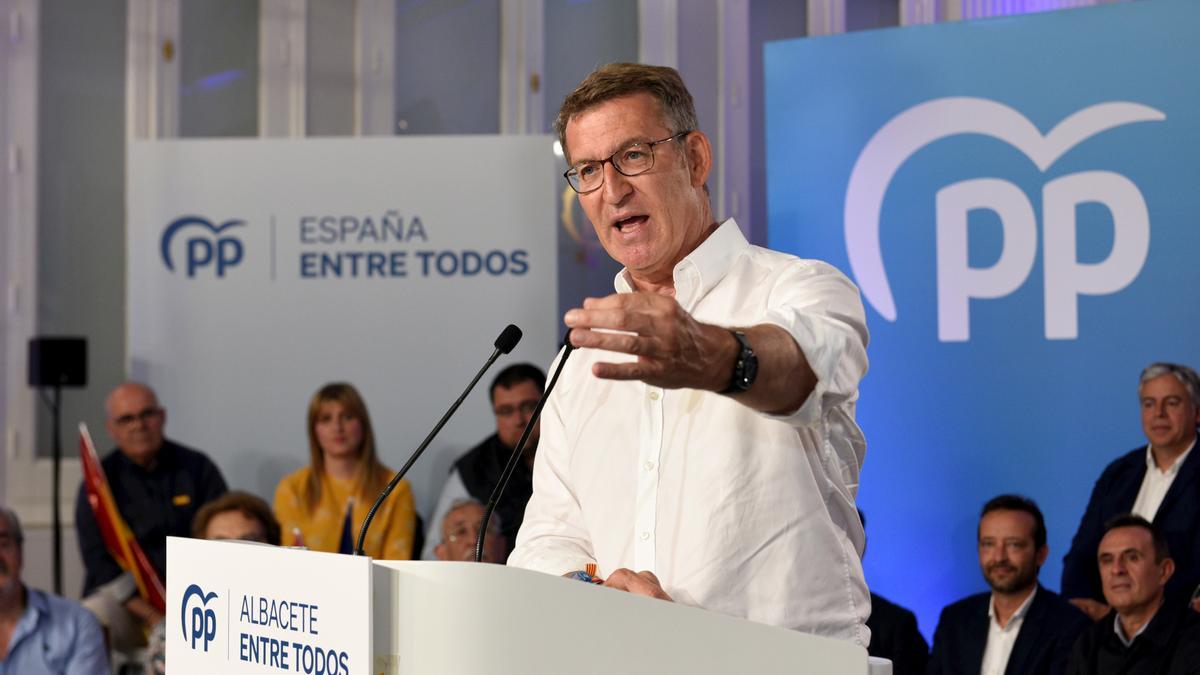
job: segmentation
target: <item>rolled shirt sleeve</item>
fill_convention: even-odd
[[[764,322],[785,329],[797,343],[817,379],[816,387],[799,409],[788,414],[767,416],[797,426],[808,426],[820,421],[827,411],[857,400],[859,383],[866,373],[868,333],[864,311],[858,289],[839,271],[824,262],[796,260],[783,275],[768,298],[768,307]]]

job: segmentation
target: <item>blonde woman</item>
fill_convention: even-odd
[[[350,553],[357,542],[358,532],[369,509],[393,473],[379,461],[368,410],[357,390],[348,383],[329,383],[315,393],[308,408],[307,427],[310,450],[310,465],[284,477],[276,489],[274,511],[281,525],[284,545],[304,545],[311,550]],[[380,508],[364,543],[364,553],[375,559],[411,559],[416,518],[413,497],[408,481],[402,481]]]

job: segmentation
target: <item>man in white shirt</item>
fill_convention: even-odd
[[[587,299],[564,317],[577,351],[568,362],[542,416],[542,439],[534,471],[534,489],[510,564],[553,574],[602,579],[607,586],[866,645],[869,598],[861,566],[864,535],[854,504],[866,443],[854,417],[858,384],[866,369],[867,331],[859,292],[843,274],[826,264],[750,246],[734,221],[715,222],[705,183],[713,163],[709,139],[698,128],[692,98],[674,69],[617,63],[592,72],[565,100],[555,124],[570,168],[565,175],[607,252],[625,267],[616,279],[616,295]]]
[[[991,592],[970,596],[943,609],[935,634],[928,675],[1058,675],[1064,671],[1075,639],[1089,624],[1086,616],[1059,596],[1039,585],[1038,573],[1049,552],[1043,515],[1033,500],[1015,495],[1001,495],[987,502],[983,508],[978,529],[978,552],[980,568]]]
[[[1097,622],[1110,611],[1102,592],[1100,574],[1095,562],[1096,551],[1107,523],[1117,516],[1133,513],[1153,523],[1162,533],[1169,545],[1177,569],[1165,591],[1172,602],[1184,602],[1200,585],[1200,453],[1194,452],[1200,418],[1200,378],[1191,367],[1170,363],[1153,363],[1140,373],[1138,393],[1142,425],[1148,444],[1137,448],[1109,464],[1096,482],[1088,505],[1063,566],[1062,593]]]

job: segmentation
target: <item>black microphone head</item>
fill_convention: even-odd
[[[495,348],[504,354],[510,353],[520,340],[523,334],[520,328],[510,323],[497,338],[494,344]]]

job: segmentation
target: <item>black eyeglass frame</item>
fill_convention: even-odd
[[[607,158],[600,160],[590,160],[580,164],[598,164],[602,175],[600,183],[596,187],[582,192],[571,179],[573,175],[579,180],[578,170],[580,165],[570,167],[563,175],[572,189],[578,194],[588,194],[603,187],[603,165],[610,162],[616,171],[622,175],[628,177],[640,175],[648,172],[653,169],[655,159],[653,147],[667,142],[680,140],[695,130],[685,130],[662,139],[648,142],[639,141],[620,148]],[[650,164],[644,169],[635,173],[626,173],[614,159],[619,155],[637,145],[644,145],[648,150],[650,157]]]

